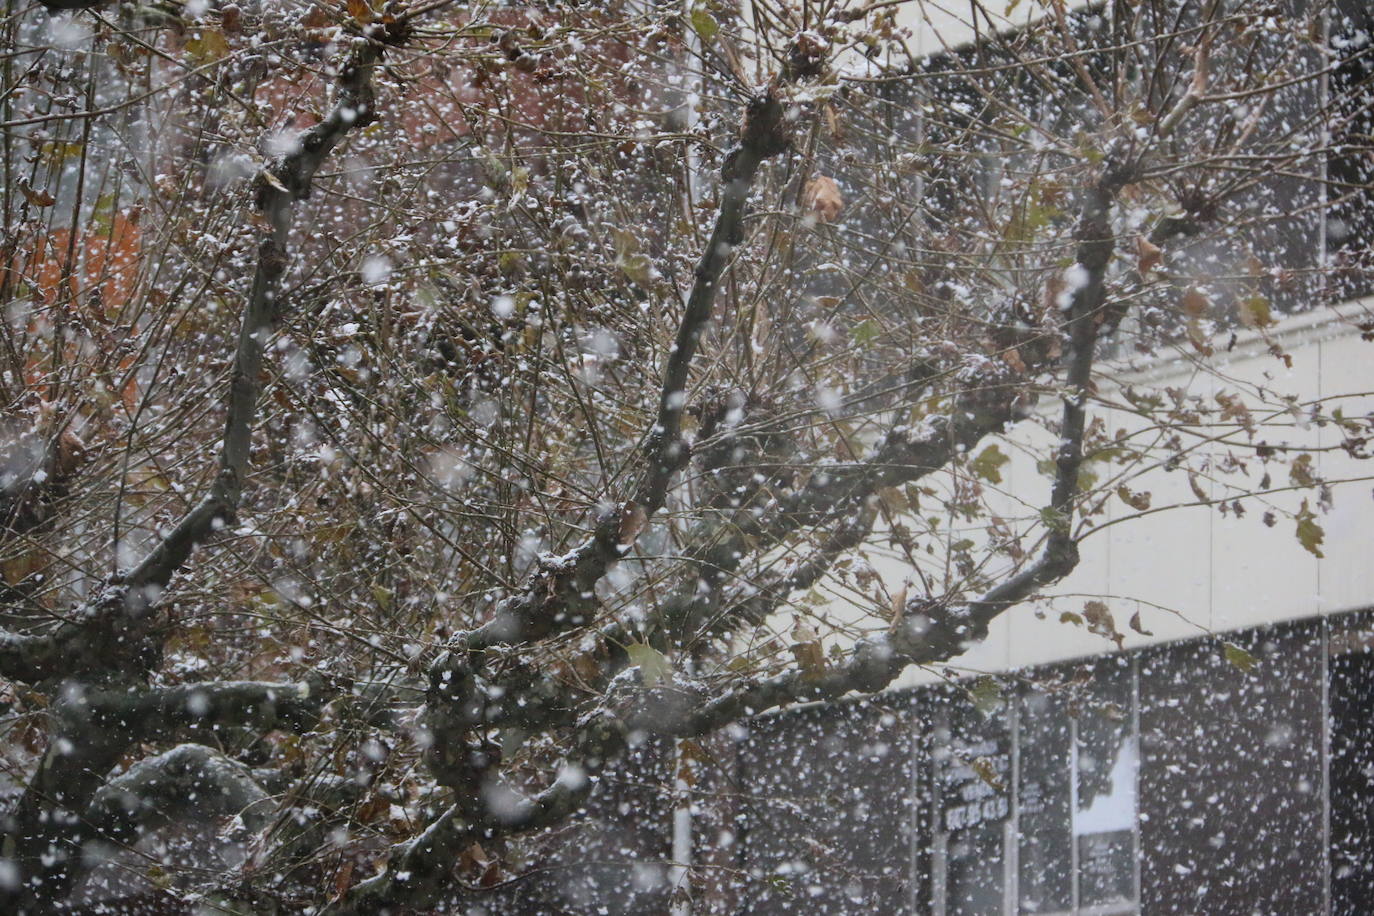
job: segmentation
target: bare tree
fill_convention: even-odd
[[[910,665],[941,666],[984,637],[992,620],[1067,576],[1112,498],[1143,515],[1159,510],[1135,481],[1160,467],[1216,484],[1197,498],[1224,509],[1264,502],[1318,555],[1331,488],[1292,429],[1295,414],[1338,430],[1338,448],[1363,456],[1370,422],[1269,387],[1230,400],[1112,384],[1130,358],[1192,359],[1204,372],[1232,327],[1264,335],[1280,315],[1361,289],[1369,153],[1366,23],[1353,4],[1107,3],[1005,29],[975,3],[976,42],[920,56],[909,48],[920,4],[819,2],[495,6],[481,3],[44,3],[7,2],[3,24],[4,220],[0,547],[6,803],[0,885],[6,911],[37,912],[85,899],[146,883],[234,908],[373,913],[481,897],[519,841],[574,815],[607,765],[644,737],[686,740],[778,706],[883,689]],[[998,436],[1043,425],[1043,489],[1018,517],[1003,508]],[[226,880],[148,846],[187,822],[220,826],[246,850]],[[908,585],[881,581],[871,559],[906,563]],[[1109,426],[1096,407],[1133,412],[1136,426]],[[1082,623],[1112,637],[1116,624],[1100,614]]]

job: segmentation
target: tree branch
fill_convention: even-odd
[[[403,43],[411,33],[410,19],[403,17],[397,21],[368,27],[367,36],[355,38],[338,76],[336,99],[327,117],[305,132],[294,149],[273,159],[260,176],[256,204],[272,229],[260,244],[251,292],[245,306],[234,360],[224,428],[217,462],[218,472],[208,494],[177,523],[133,569],[114,578],[96,599],[51,632],[38,634],[0,633],[0,676],[30,683],[55,675],[125,666],[133,655],[143,654],[141,626],[174,574],[185,565],[193,550],[234,519],[248,472],[252,433],[256,419],[265,342],[280,312],[279,287],[287,263],[286,248],[295,202],[308,196],[315,172],[347,133],[371,122],[376,116],[371,74],[387,47]]]
[[[690,366],[714,307],[720,278],[734,248],[743,242],[746,203],[762,162],[788,148],[785,106],[772,87],[748,103],[740,141],[725,158],[721,203],[710,237],[695,269],[694,282],[663,374],[657,414],[643,445],[645,472],[631,500],[600,514],[591,537],[562,558],[546,566],[522,592],[500,603],[489,623],[450,639],[452,651],[472,654],[497,645],[525,643],[586,623],[595,605],[593,587],[629,550],[646,521],[664,505],[672,476],[686,463],[689,454],[680,434]]]
[[[523,799],[493,783],[479,787],[469,797],[450,806],[419,835],[392,848],[385,870],[351,888],[325,912],[334,915],[387,913],[394,907],[422,908],[437,905],[448,886],[458,854],[474,841],[526,833],[563,821],[577,811],[594,785],[592,776],[627,747],[628,732],[619,718],[603,710],[580,721],[571,759],[580,759],[584,766],[568,770],[533,798]]]
[[[109,0],[39,0],[42,6],[51,11],[76,11],[94,8],[105,4]]]
[[[248,768],[203,745],[183,744],[163,753],[137,762],[124,773],[108,781],[95,794],[84,815],[93,837],[120,845],[127,845],[148,831],[177,821],[242,816],[245,826],[254,833],[268,825],[269,813],[263,804],[269,797],[253,778]]]
[[[249,728],[262,733],[278,729],[301,733],[310,731],[318,723],[322,708],[335,693],[321,681],[290,683],[254,682],[243,681],[195,683],[143,691],[91,690],[80,694],[79,705],[84,720],[82,728],[121,729],[131,740],[164,741],[176,736],[210,736],[223,729]]]
[[[256,203],[271,229],[260,245],[251,291],[245,307],[235,354],[217,474],[209,492],[132,571],[114,577],[93,600],[47,634],[0,634],[0,676],[33,683],[55,676],[72,677],[114,670],[141,676],[154,667],[161,652],[149,639],[148,622],[160,594],[195,549],[235,516],[248,470],[266,340],[279,313],[278,297],[294,203],[308,195],[313,176],[332,149],[352,130],[375,119],[372,73],[388,46],[403,43],[412,32],[409,16],[366,27],[364,36],[354,39],[338,76],[336,100],[329,114],[303,135],[295,148],[271,161],[260,177]],[[197,731],[206,725],[194,715],[201,706],[221,722],[310,721],[311,695],[276,698],[274,685],[227,685],[229,690],[191,693],[180,688],[123,695],[105,691],[87,695],[81,685],[69,681],[53,711],[55,733],[36,776],[29,782],[5,834],[6,853],[20,865],[21,880],[0,889],[0,909],[42,908],[61,898],[74,880],[85,833],[80,817],[115,762],[138,736],[129,732],[130,719],[149,729]]]
[[[930,419],[926,435],[916,437],[905,431],[894,431],[867,460],[848,468],[827,469],[825,475],[816,475],[797,494],[737,513],[728,519],[703,521],[692,539],[698,546],[686,550],[687,563],[718,578],[737,570],[746,557],[766,551],[800,528],[824,523],[853,508],[884,487],[918,479],[942,467],[987,435],[1001,430],[1012,419],[1015,400],[1012,387],[991,386],[976,397],[958,400],[948,415]],[[556,674],[520,668],[479,691],[471,656],[449,651],[431,666],[428,715],[440,732],[454,736],[478,726],[514,720],[525,726],[546,728],[576,718],[576,704],[568,701],[566,688]],[[666,597],[657,615],[661,634],[694,632],[693,623],[712,619],[717,629],[729,629],[736,617],[716,617],[721,610],[719,593],[701,594],[695,576],[688,576],[685,584]],[[616,621],[599,629],[596,641],[610,656],[601,663],[605,684],[626,664],[623,646],[639,637]],[[759,610],[754,602],[739,606],[741,614]]]
[[[261,387],[264,344],[279,316],[278,292],[287,261],[286,248],[295,202],[308,198],[315,173],[345,135],[376,120],[372,72],[388,46],[402,44],[409,34],[408,19],[393,24],[370,27],[367,36],[355,39],[338,76],[336,99],[327,117],[303,133],[293,149],[272,159],[259,177],[256,203],[272,230],[260,244],[257,266],[235,354],[228,409],[219,459],[219,472],[209,494],[124,579],[132,588],[165,587],[196,546],[204,542],[219,527],[231,523],[241,498],[243,484],[248,471],[252,434]]]
[[[1098,331],[1104,319],[1106,270],[1115,244],[1109,225],[1109,209],[1128,173],[1110,169],[1097,185],[1087,190],[1078,228],[1078,265],[1086,275],[1074,293],[1064,322],[1068,343],[1063,356],[1066,378],[1063,431],[1049,507],[1055,518],[1044,553],[1038,560],[965,607],[941,608],[929,599],[911,604],[899,625],[883,637],[859,643],[844,664],[821,673],[795,671],[746,686],[714,698],[700,697],[700,686],[672,684],[647,690],[635,687],[636,678],[613,682],[598,721],[616,723],[582,739],[598,763],[620,751],[616,737],[634,729],[677,738],[704,734],[740,718],[787,703],[834,698],[854,690],[870,692],[884,688],[909,664],[929,663],[954,657],[983,636],[990,621],[1037,590],[1062,578],[1076,566],[1079,553],[1068,529],[1082,461],[1085,410]],[[413,843],[400,850],[396,866],[406,880],[398,883],[390,868],[349,899],[385,904],[401,894],[406,902],[431,903],[455,851],[476,835],[462,829],[475,822],[455,806]],[[549,810],[557,810],[556,795],[549,798]],[[901,440],[886,447],[902,451]],[[834,537],[841,542],[848,532],[840,531]],[[887,472],[877,470],[873,475],[881,480]]]

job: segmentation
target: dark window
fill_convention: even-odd
[[[1018,805],[1018,890],[1020,914],[1038,914],[1069,910],[1072,906],[1072,850],[1073,802],[1071,786],[1072,730],[1066,701],[1061,691],[1028,689],[1021,698],[1017,727],[1019,754]]]
[[[913,762],[909,700],[894,697],[882,702],[831,705],[762,718],[751,724],[749,737],[740,747],[741,781],[747,788],[742,823],[748,884],[742,895],[750,914],[796,913],[861,914],[902,912],[909,906],[912,844]]]
[[[1171,646],[1145,653],[1140,662],[1141,812],[1142,904],[1147,912],[1281,914],[1319,911],[1323,894],[1321,638],[1319,625],[1284,625],[1227,636],[1259,661],[1249,673],[1230,663],[1214,640]]]
[[[1337,114],[1332,131],[1332,153],[1328,161],[1328,195],[1332,205],[1326,228],[1327,240],[1340,271],[1337,280],[1338,294],[1351,297],[1369,293],[1374,287],[1374,266],[1371,262],[1370,240],[1374,237],[1374,13],[1365,0],[1338,0],[1328,25],[1330,44],[1338,63],[1329,83]]]
[[[1002,689],[1013,701],[979,709],[988,695],[975,682],[916,690],[862,703],[809,708],[756,721],[740,747],[741,857],[746,883],[733,898],[742,913],[795,913],[1072,914],[1191,913],[1282,914],[1324,912],[1328,884],[1334,916],[1364,914],[1374,894],[1374,631],[1374,615],[1365,614],[1256,628],[1224,637],[1257,660],[1245,671],[1215,638],[1021,672],[1022,690]],[[1329,799],[1322,745],[1329,740]]]
[[[1077,846],[1078,907],[1134,903],[1136,896],[1136,852],[1138,743],[1133,721],[1135,705],[1130,658],[1117,655],[1100,662],[1078,700],[1079,707],[1075,722],[1075,806],[1072,828]]]
[[[1370,901],[1374,899],[1374,620],[1364,614],[1332,621],[1329,641],[1330,815],[1331,916],[1359,916],[1369,911]]]
[[[933,692],[925,712],[932,781],[931,807],[934,812],[934,896],[948,916],[1002,913],[1006,888],[1006,837],[1011,810],[1012,756],[1009,709],[1005,704],[985,715],[963,689],[946,689]]]

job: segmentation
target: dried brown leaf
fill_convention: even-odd
[[[45,189],[36,189],[32,187],[25,180],[19,180],[18,185],[23,195],[30,205],[37,207],[50,207],[56,203],[56,198]]]
[[[802,204],[806,212],[821,223],[830,223],[839,216],[845,205],[836,182],[828,176],[818,175],[807,182],[803,192]]]
[[[1181,304],[1184,312],[1191,318],[1195,319],[1203,317],[1212,306],[1207,296],[1195,288],[1189,288],[1182,297]]]
[[[798,622],[793,630],[792,635],[794,641],[791,650],[806,680],[816,680],[825,674],[827,664],[820,639],[814,630],[805,624]]]
[[[647,513],[644,507],[632,500],[626,502],[622,507],[618,533],[618,542],[623,551],[633,545],[644,528],[647,522]]]
[[[1146,238],[1142,236],[1137,238],[1137,268],[1140,274],[1145,275],[1162,261],[1163,253],[1161,249]]]

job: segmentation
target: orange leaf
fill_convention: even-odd
[[[1194,349],[1204,356],[1209,356],[1213,354],[1213,350],[1197,319],[1190,319],[1187,325],[1187,336]]]
[[[342,896],[352,885],[352,880],[355,863],[351,860],[345,860],[334,877],[334,888],[336,896]]]
[[[1163,253],[1160,248],[1142,236],[1137,238],[1137,267],[1140,274],[1145,275],[1162,261]]]

